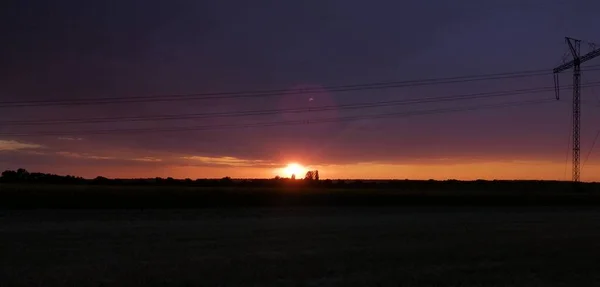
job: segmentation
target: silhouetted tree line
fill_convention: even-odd
[[[21,168],[15,171],[11,170],[7,170],[1,173],[0,182],[7,183],[46,183],[67,184],[71,184],[84,183],[88,181],[81,177],[77,177],[69,175],[65,176],[35,172],[31,173],[24,169]]]
[[[314,186],[319,188],[346,189],[358,188],[363,189],[398,189],[411,191],[432,190],[483,190],[487,191],[520,190],[524,191],[533,190],[547,190],[570,189],[574,186],[571,182],[550,181],[489,181],[483,180],[469,181],[447,180],[443,181],[427,180],[319,180],[318,172],[311,172],[303,179],[299,180],[277,177],[270,179],[233,179],[229,177],[218,179],[175,179],[171,177],[165,178],[127,179],[110,179],[100,176],[90,179],[68,175],[65,176],[35,172],[31,173],[22,168],[15,171],[9,170],[2,172],[0,183],[65,184],[135,186],[185,186],[208,187],[248,187],[265,188]],[[600,185],[593,183],[586,183],[578,186],[596,190]]]

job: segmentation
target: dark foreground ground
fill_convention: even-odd
[[[569,183],[561,182],[494,181],[471,182],[399,181],[390,186],[373,184],[345,185],[308,184],[299,181],[278,186],[200,186],[154,185],[142,186],[136,185],[50,184],[0,184],[0,209],[180,209],[271,207],[313,207],[318,206],[353,207],[428,206],[560,206],[600,207],[600,183],[586,183],[575,186]]]
[[[597,286],[600,282],[600,209],[592,207],[423,207],[319,207],[178,209],[146,210],[6,210],[0,211],[0,286]]]

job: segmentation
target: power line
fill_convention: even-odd
[[[494,92],[465,94],[459,95],[409,99],[390,101],[367,102],[350,104],[321,106],[305,108],[276,109],[264,110],[254,110],[231,112],[205,113],[180,114],[128,117],[77,118],[65,119],[43,119],[20,121],[5,121],[0,123],[5,126],[26,126],[49,125],[79,124],[92,123],[127,122],[162,121],[189,119],[215,118],[224,117],[239,117],[258,116],[288,113],[307,113],[336,110],[347,110],[409,105],[428,103],[449,102],[477,99],[511,96],[525,94],[532,94],[553,91],[554,87],[539,87],[541,88],[517,89]],[[600,85],[600,81],[590,83],[584,87],[591,87]],[[568,89],[570,86],[566,86],[561,89]]]
[[[572,128],[572,124],[570,124],[568,129],[568,133],[567,148],[565,160],[564,173],[564,179],[567,180],[567,170],[569,155],[571,144],[571,138]],[[572,118],[570,114],[569,113],[569,117],[572,121]]]
[[[517,78],[539,76],[552,74],[547,69],[526,71],[451,77],[401,81],[383,82],[320,87],[322,88],[264,90],[224,92],[171,95],[143,96],[117,97],[92,98],[88,99],[65,99],[30,101],[8,101],[0,102],[0,108],[36,107],[55,106],[73,106],[128,103],[149,102],[163,102],[195,100],[228,99],[268,97],[286,95],[313,94],[323,92],[344,92],[353,91],[386,89],[459,83],[488,80],[510,79]],[[593,71],[600,70],[599,68],[588,70]],[[599,65],[591,67],[600,67]]]
[[[580,152],[581,106],[581,93],[580,89],[581,79],[581,64],[600,56],[600,49],[596,49],[595,45],[593,50],[584,55],[581,55],[580,48],[581,40],[568,37],[565,37],[566,44],[568,45],[572,55],[573,60],[558,66],[553,69],[555,86],[559,86],[558,74],[572,68],[573,72],[573,98],[572,103],[573,115],[573,132],[572,137],[573,143],[572,154],[573,152],[572,161],[573,170],[572,173],[572,182],[579,182],[580,178]],[[556,98],[559,99],[559,93],[557,89]]]
[[[81,135],[123,134],[129,135],[137,133],[181,132],[190,131],[218,130],[259,127],[287,126],[315,124],[338,122],[346,122],[370,119],[397,118],[422,115],[431,115],[456,112],[462,112],[478,110],[531,105],[555,102],[555,99],[540,99],[538,100],[520,101],[486,105],[482,105],[458,108],[450,108],[403,112],[377,114],[336,118],[319,118],[311,120],[295,120],[268,122],[263,122],[248,124],[233,124],[211,125],[184,127],[177,127],[161,129],[155,128],[121,129],[90,130],[55,132],[23,133],[6,133],[0,134],[0,136],[63,136],[76,134]]]
[[[597,140],[600,135],[600,130],[598,130],[595,136],[591,147],[587,155],[582,167],[585,167],[586,164],[589,159],[590,156],[593,151],[594,148]]]

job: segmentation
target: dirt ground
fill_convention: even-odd
[[[297,208],[210,209],[198,210],[73,210],[0,211],[0,286],[594,286],[600,284],[600,209],[564,208],[440,208],[381,207],[377,208]]]

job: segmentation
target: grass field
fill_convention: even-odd
[[[60,208],[90,209],[109,208],[133,208],[137,209],[160,208],[201,208],[224,207],[278,207],[301,206],[448,206],[574,206],[600,206],[600,185],[594,184],[582,185],[582,189],[574,190],[564,183],[536,182],[497,183],[493,182],[441,183],[420,183],[413,186],[410,182],[406,185],[395,188],[379,188],[375,186],[337,188],[313,186],[249,187],[234,186],[230,187],[159,186],[73,185],[0,184],[0,208]]]
[[[61,185],[0,184],[0,286],[595,286],[600,282],[596,263],[600,257],[600,193],[590,189],[566,190],[549,185],[526,183],[506,186],[471,185],[464,189],[408,188],[397,189],[288,187],[270,188]]]
[[[182,210],[6,210],[0,219],[0,281],[2,286],[594,286],[600,283],[600,276],[596,264],[600,255],[600,210],[589,208],[506,207],[493,209],[458,207],[366,207],[289,208],[257,208]]]

